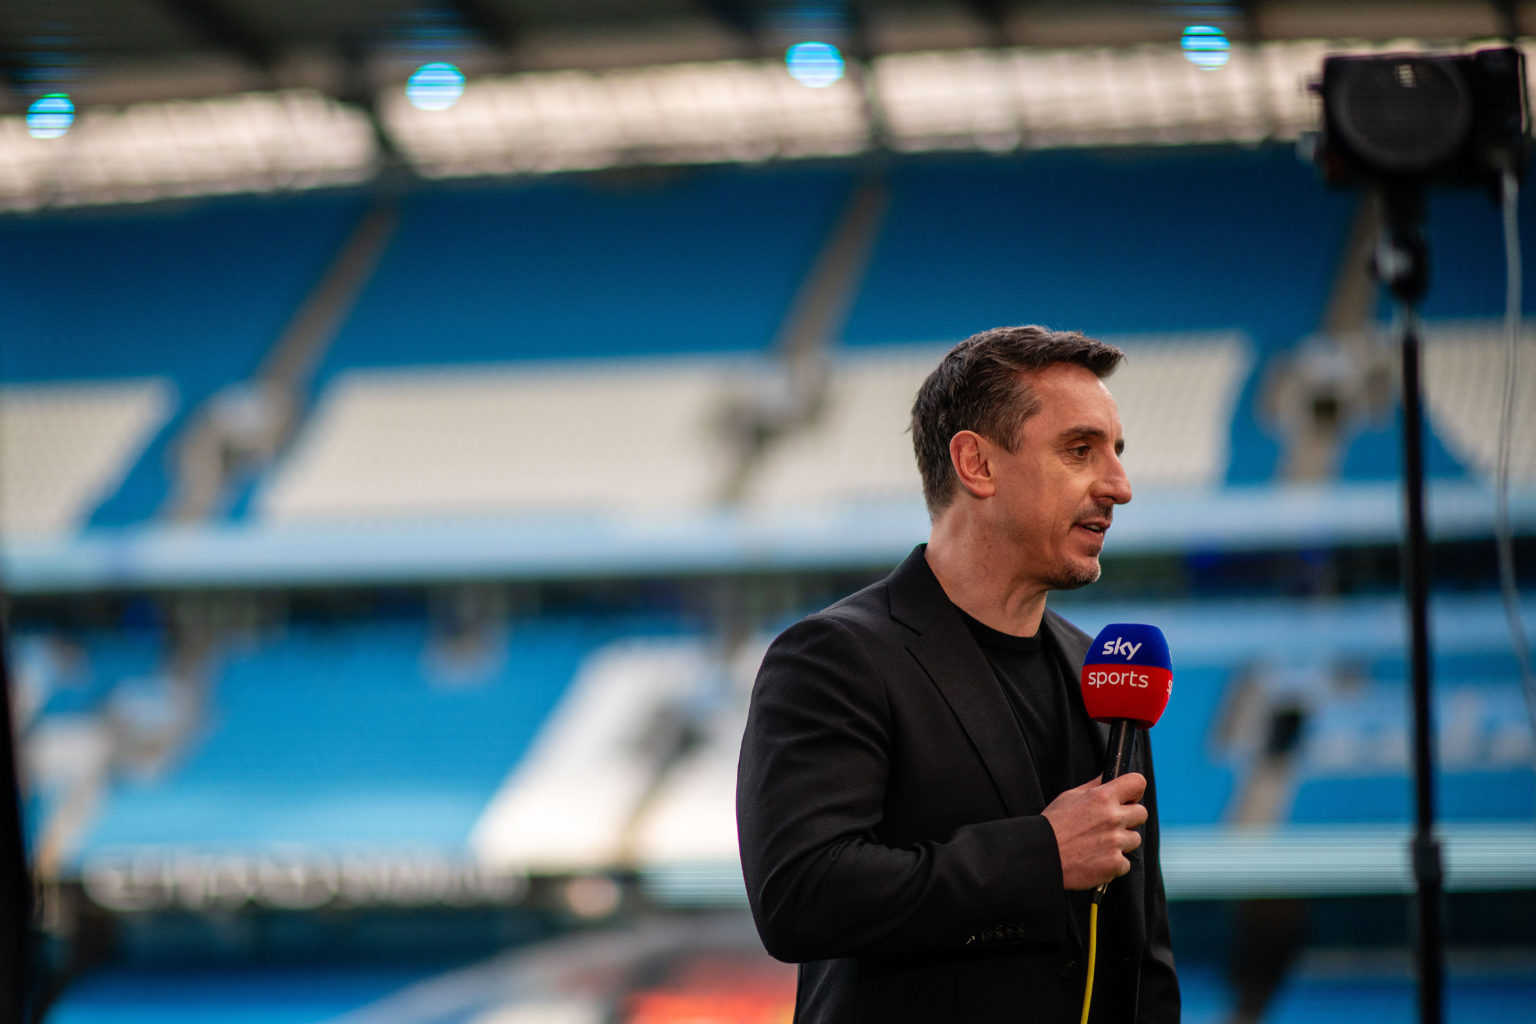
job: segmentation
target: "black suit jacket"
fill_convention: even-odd
[[[768,648],[755,686],[739,764],[737,806],[741,855],[751,909],[768,952],[800,965],[795,1022],[940,1022],[1077,1020],[1083,993],[1086,942],[1069,907],[1053,830],[1041,812],[1054,794],[1043,793],[1012,711],[983,653],[933,575],[920,546],[890,577],[790,627]],[[1155,785],[1144,731],[1130,766],[1146,775],[1149,818],[1129,875],[1113,882],[1101,908],[1093,1021],[1177,1021],[1179,1005],[1159,862]],[[1077,676],[1089,637],[1048,610],[1042,628],[1070,678]]]

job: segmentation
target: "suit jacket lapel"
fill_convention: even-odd
[[[889,577],[891,616],[917,632],[906,647],[946,700],[988,772],[1006,812],[1012,816],[1038,813],[1046,803],[1014,715],[984,655],[926,564],[922,545]]]
[[[1088,645],[1079,638],[1080,634],[1058,615],[1047,608],[1042,624],[1048,639],[1050,649],[1054,651],[1065,679],[1073,679],[1079,677],[1082,666],[1086,658]],[[1107,747],[1110,729],[1109,724],[1095,721],[1093,725],[1102,747]],[[1080,696],[1075,701],[1080,707],[1082,703]]]

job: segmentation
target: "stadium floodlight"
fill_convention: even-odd
[[[68,132],[75,119],[75,107],[69,96],[63,93],[44,95],[29,106],[26,120],[29,134],[36,139],[49,139],[61,137]]]
[[[1192,25],[1185,28],[1180,42],[1187,61],[1205,70],[1215,70],[1226,66],[1230,57],[1230,43],[1224,31],[1218,27],[1206,25]]]
[[[462,71],[451,63],[435,62],[423,65],[410,76],[406,88],[408,101],[416,108],[429,111],[445,110],[454,106],[463,94],[465,86],[465,77]]]
[[[845,72],[845,61],[837,47],[828,43],[816,41],[804,41],[789,47],[786,53],[785,62],[790,75],[801,84],[811,88],[825,88],[842,79]]]

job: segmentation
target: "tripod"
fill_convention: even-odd
[[[1418,181],[1382,184],[1377,191],[1383,214],[1383,231],[1372,263],[1376,277],[1398,301],[1402,378],[1405,533],[1403,545],[1403,574],[1409,613],[1415,797],[1415,832],[1410,844],[1416,889],[1416,955],[1419,983],[1419,1020],[1425,1024],[1437,1024],[1443,1019],[1444,993],[1441,906],[1445,887],[1440,843],[1434,836],[1434,764],[1428,612],[1429,556],[1424,514],[1423,415],[1417,306],[1428,290],[1428,243],[1423,230],[1425,207],[1424,188]]]

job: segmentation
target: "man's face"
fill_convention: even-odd
[[[1131,487],[1119,458],[1125,444],[1116,405],[1106,386],[1089,369],[1071,364],[1057,364],[1028,375],[1028,382],[1040,399],[1040,409],[1025,422],[1014,453],[995,445],[998,525],[1017,567],[1027,577],[1051,589],[1071,589],[1094,582],[1100,576],[1099,558],[1115,505],[1131,501]]]

